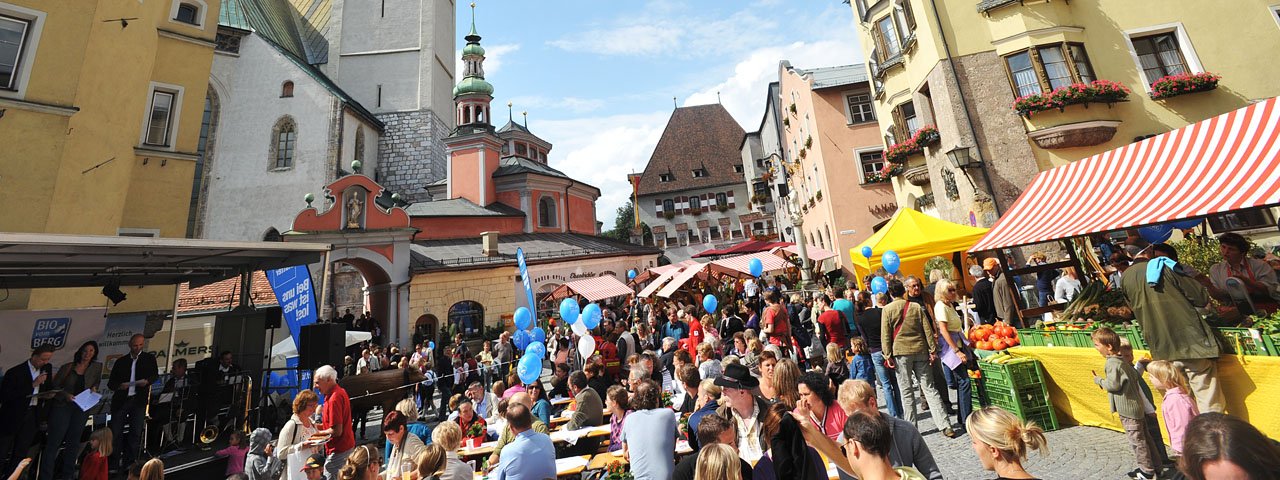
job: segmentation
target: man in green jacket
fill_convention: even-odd
[[[882,342],[886,365],[890,368],[895,368],[906,419],[918,428],[917,415],[915,408],[916,395],[912,377],[918,382],[925,395],[929,410],[937,429],[951,439],[956,435],[950,426],[946,407],[936,386],[932,372],[931,365],[938,360],[938,347],[934,325],[921,305],[906,300],[906,287],[897,279],[888,281],[888,292],[895,300],[884,307],[881,319]]]
[[[1220,353],[1217,341],[1209,327],[1202,319],[1197,309],[1209,305],[1209,293],[1200,283],[1185,275],[1176,273],[1172,259],[1159,257],[1149,260],[1139,260],[1126,269],[1121,278],[1121,290],[1127,298],[1148,345],[1153,359],[1181,362],[1201,412],[1223,412],[1225,401],[1216,377],[1217,369],[1216,362]]]

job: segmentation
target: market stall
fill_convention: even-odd
[[[556,288],[547,296],[551,299],[558,300],[574,295],[578,295],[592,302],[614,297],[632,295],[635,291],[626,284],[611,275],[600,275],[597,277],[575,280],[563,284]]]
[[[1280,100],[1274,97],[1238,110],[1040,173],[994,227],[969,250],[974,253],[996,251],[1045,242],[1064,241],[1072,260],[1005,272],[1009,274],[1028,273],[1037,269],[1090,266],[1099,269],[1084,236],[1125,229],[1197,224],[1206,217],[1280,204]],[[1110,324],[1143,355],[1144,338],[1122,296],[1106,295],[1097,281],[1067,306],[1060,320],[1080,322],[1035,330],[1019,330],[1020,343],[1027,346],[1012,349],[1014,356],[1035,358],[1043,367],[1047,394],[1055,411],[1068,422],[1120,429],[1108,407],[1107,398],[1082,371],[1100,370],[1104,359],[1092,349],[1088,336],[1096,325]],[[1247,420],[1272,438],[1280,438],[1280,415],[1270,404],[1280,392],[1280,361],[1276,331],[1260,328],[1217,328],[1222,343],[1237,354],[1219,357],[1217,377],[1227,397],[1227,412]]]
[[[900,259],[899,271],[904,275],[914,275],[924,278],[924,266],[928,259],[938,256],[948,256],[955,252],[968,250],[987,233],[988,229],[951,223],[911,209],[899,209],[884,226],[859,245],[848,250],[852,261],[857,268],[860,277],[881,267],[881,255],[888,251],[895,251]],[[873,253],[869,258],[862,254],[863,247],[869,247]]]

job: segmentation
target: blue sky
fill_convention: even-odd
[[[476,25],[486,51],[486,78],[496,87],[493,105],[495,125],[507,122],[506,104],[512,101],[515,119],[527,110],[530,130],[553,144],[549,164],[602,190],[596,217],[611,229],[616,210],[631,195],[625,174],[642,171],[671,113],[673,96],[681,106],[715,103],[718,98],[748,133],[759,126],[768,82],[777,80],[778,63],[784,59],[801,68],[844,65],[862,62],[851,8],[838,0],[662,0],[644,1],[604,0],[478,0]],[[458,1],[459,52],[471,22],[468,2]]]

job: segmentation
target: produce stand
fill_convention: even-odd
[[[1092,256],[1086,237],[1102,233],[1158,225],[1280,205],[1280,129],[1269,128],[1280,123],[1280,98],[1270,98],[1237,110],[1040,173],[999,221],[969,252],[1006,258],[1010,249],[1049,242],[1063,242],[1070,259],[1029,268],[1005,269],[1005,274],[1019,275],[1070,266],[1086,274],[1077,252],[1091,254],[1085,258],[1096,273],[1101,267]],[[1010,350],[1014,355],[1036,358],[1043,366],[1048,395],[1060,420],[1121,430],[1117,418],[1110,411],[1106,396],[1092,381],[1089,370],[1103,371],[1104,358],[1092,349],[1089,336],[1096,325],[1109,324],[1134,345],[1136,357],[1144,355],[1145,342],[1126,308],[1104,289],[1105,280],[1088,283],[1089,275],[1081,275],[1083,300],[1065,306],[1054,318],[1084,324],[1077,327],[1058,325],[1051,329],[1019,331],[1022,346]],[[1280,413],[1271,405],[1280,393],[1279,319],[1274,316],[1258,319],[1257,329],[1218,329],[1226,344],[1241,355],[1222,355],[1218,361],[1218,379],[1227,398],[1227,412],[1244,419],[1272,438],[1280,438]],[[1045,313],[1049,308],[1023,310],[1024,318]],[[1156,391],[1156,405],[1162,400]]]

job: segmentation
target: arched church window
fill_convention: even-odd
[[[473,301],[463,301],[453,304],[448,311],[448,321],[450,333],[461,333],[465,339],[479,338],[482,334],[484,323],[484,308],[480,303]]]
[[[538,211],[538,223],[540,227],[554,227],[557,225],[556,218],[557,209],[555,199],[549,196],[545,196],[539,200]]]
[[[294,87],[294,83],[291,81],[286,81],[282,83],[281,92],[281,98],[293,97]]]
[[[296,147],[297,133],[296,125],[293,119],[289,116],[285,116],[278,120],[273,130],[273,139],[271,147],[272,169],[277,170],[293,168],[294,160],[294,156]]]

